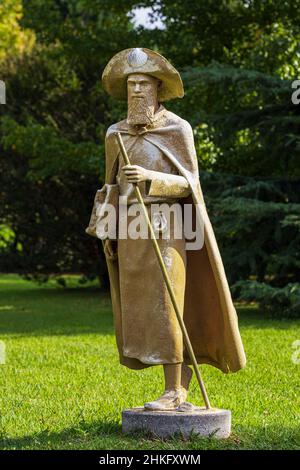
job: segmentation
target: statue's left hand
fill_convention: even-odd
[[[121,168],[124,173],[128,182],[132,183],[136,183],[146,181],[151,179],[151,171],[137,165],[126,165]]]

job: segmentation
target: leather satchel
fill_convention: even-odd
[[[103,219],[113,207],[116,215],[115,220],[116,226],[113,231],[116,236],[109,236],[108,238],[113,240],[117,239],[118,212],[119,196],[119,184],[106,184],[99,190],[97,190],[95,197],[92,211],[88,227],[85,229],[86,233],[92,236],[102,239],[100,227]]]

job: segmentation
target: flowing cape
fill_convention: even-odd
[[[193,203],[196,216],[201,218],[204,228],[204,244],[200,250],[187,250],[187,264],[184,313],[183,317],[194,351],[198,364],[205,363],[216,367],[225,373],[237,371],[245,366],[246,360],[243,346],[238,326],[238,320],[231,296],[223,264],[214,233],[206,208],[200,184],[197,158],[194,143],[193,133],[190,124],[173,113],[163,108],[158,117],[151,128],[142,130],[138,135],[158,147],[175,166],[180,174],[186,178],[191,188],[191,195],[182,202],[187,203]],[[139,369],[147,366],[136,359],[124,357],[122,349],[122,306],[120,300],[118,262],[106,258],[109,272],[117,344],[121,363],[133,369]],[[132,135],[130,146],[134,144],[135,135],[125,120],[111,126],[107,132],[105,144],[106,152],[106,183],[115,183],[118,158],[120,151],[115,133],[119,132],[125,135]],[[186,363],[191,363],[185,350],[184,355]],[[140,269],[147,269],[142,265]]]

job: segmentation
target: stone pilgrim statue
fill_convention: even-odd
[[[156,52],[145,48],[134,48],[121,51],[110,60],[102,74],[103,88],[116,100],[127,100],[128,110],[126,119],[110,126],[105,139],[106,165],[106,176],[105,185],[100,192],[100,204],[107,197],[126,201],[127,219],[131,221],[130,207],[138,202],[134,188],[138,186],[150,218],[152,205],[163,204],[168,207],[175,204],[192,206],[193,218],[200,214],[202,220],[203,242],[198,249],[187,249],[187,241],[184,236],[180,237],[175,236],[174,217],[169,220],[169,238],[158,237],[157,241],[177,303],[178,309],[183,320],[198,364],[210,364],[225,373],[237,371],[245,366],[245,355],[238,327],[237,315],[232,300],[222,261],[212,227],[206,210],[199,179],[198,166],[192,130],[189,123],[164,107],[163,103],[169,100],[183,97],[184,93],[181,77],[169,61]],[[103,240],[104,249],[109,272],[116,338],[121,364],[135,370],[158,365],[163,365],[165,383],[164,392],[153,400],[144,404],[144,409],[151,411],[175,411],[187,398],[189,385],[192,375],[191,362],[166,284],[151,242],[151,238],[125,237],[121,238],[117,235]],[[87,233],[97,236],[97,216],[95,206]],[[125,163],[116,134],[121,135],[124,146],[130,158],[130,164]]]

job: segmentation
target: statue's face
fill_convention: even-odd
[[[130,74],[127,80],[128,94],[128,101],[129,101],[135,98],[142,98],[151,95],[157,102],[158,81],[156,78],[145,74],[141,74],[135,73],[137,74]]]
[[[158,107],[158,92],[159,80],[154,77],[144,74],[139,74],[138,73],[129,75],[127,80],[128,100],[128,122],[132,125],[146,125],[152,122],[154,114]]]

